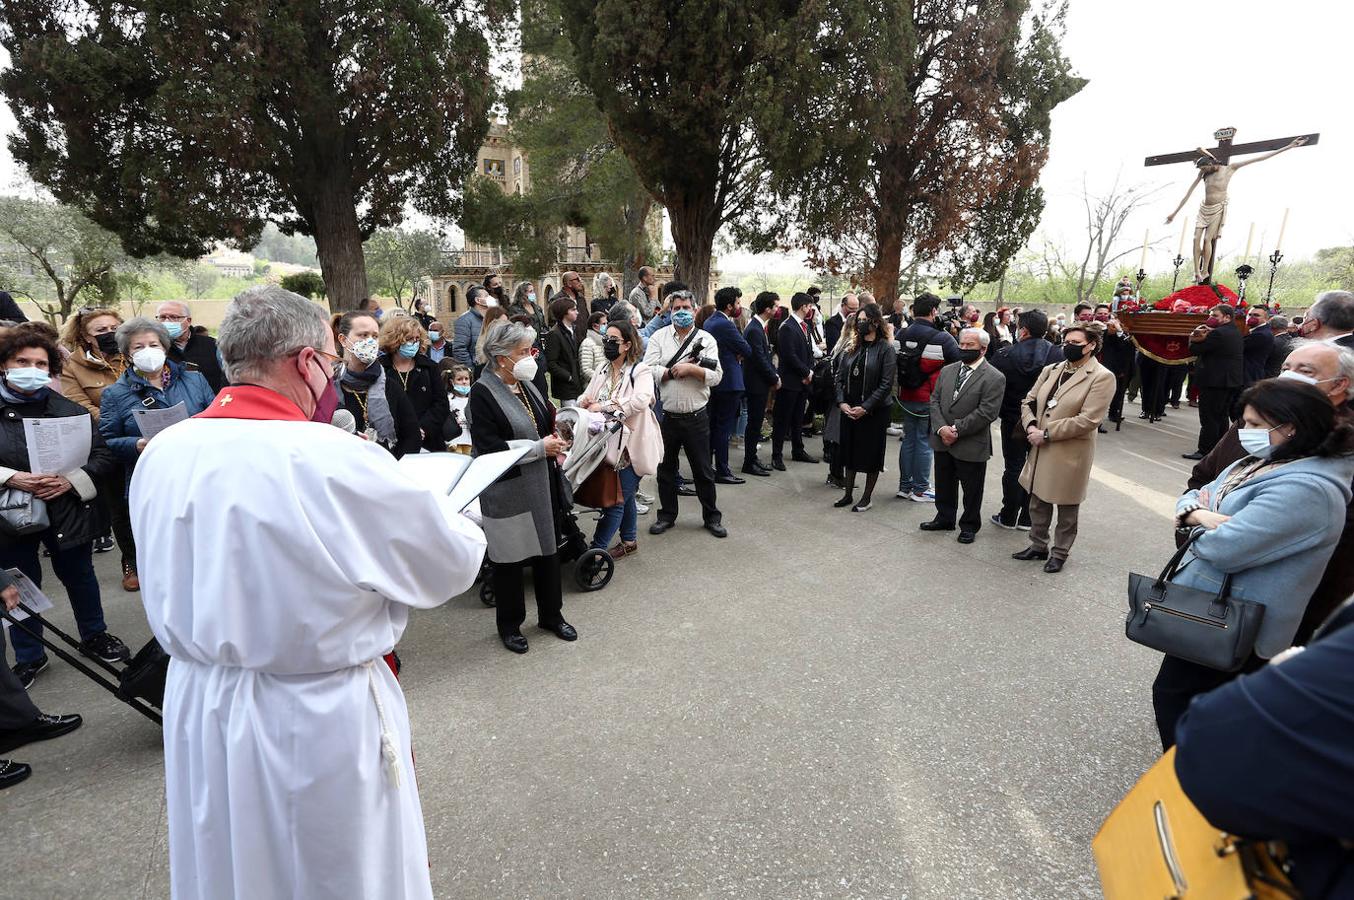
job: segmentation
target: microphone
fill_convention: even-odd
[[[336,410],[331,419],[331,425],[339,428],[350,434],[356,434],[356,420],[353,414],[347,409],[340,408]]]

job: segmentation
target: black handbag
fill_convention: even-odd
[[[1197,531],[1171,558],[1159,576],[1154,577],[1130,573],[1128,590],[1129,612],[1124,629],[1128,639],[1171,656],[1224,672],[1238,671],[1252,655],[1256,638],[1264,613],[1264,604],[1230,596],[1232,577],[1229,573],[1216,593],[1172,583],[1186,552],[1198,535]]]

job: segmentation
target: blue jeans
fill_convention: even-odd
[[[622,541],[633,543],[637,540],[637,512],[635,495],[640,479],[631,466],[618,471],[624,502],[604,509],[597,525],[591,547],[606,550],[619,529]]]
[[[39,535],[6,539],[0,550],[0,568],[19,568],[37,587],[42,585],[42,568],[39,557],[39,543],[45,543],[51,552],[52,569],[67,591],[80,637],[86,639],[106,631],[99,586],[92,562],[92,543],[86,543],[62,550],[57,547],[55,535],[50,530]],[[44,656],[44,649],[38,641],[18,628],[12,628],[10,637],[14,647],[16,663],[32,662]],[[26,626],[42,633],[35,623],[24,622]]]
[[[903,422],[903,435],[899,452],[899,490],[921,493],[928,491],[932,464],[932,450],[929,444],[930,432],[929,403],[916,401],[902,401],[901,405],[904,411]]]

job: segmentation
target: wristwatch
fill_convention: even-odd
[[[1046,427],[1043,432],[1043,440],[1048,443],[1051,440],[1049,431]]]

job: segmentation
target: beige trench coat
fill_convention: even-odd
[[[1041,447],[1032,447],[1019,480],[1022,486],[1045,502],[1060,505],[1075,505],[1084,502],[1092,469],[1097,428],[1105,418],[1116,388],[1116,376],[1092,357],[1058,391],[1054,408],[1048,408],[1048,402],[1068,364],[1064,362],[1046,366],[1021,404],[1022,426],[1027,430],[1032,424],[1049,432],[1049,440]]]

